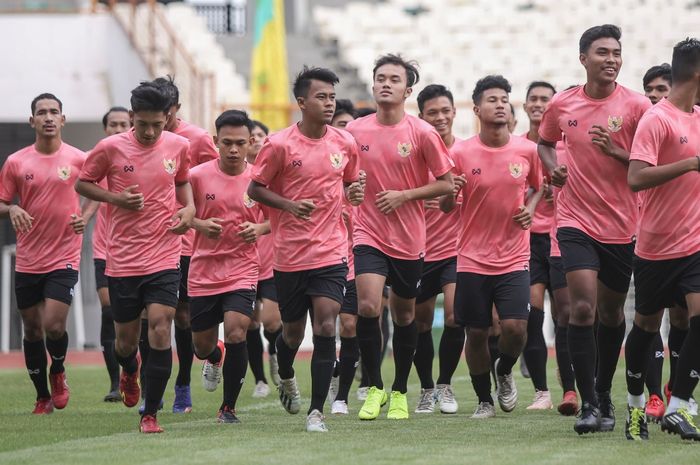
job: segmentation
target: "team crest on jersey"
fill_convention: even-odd
[[[343,158],[343,154],[339,153],[331,153],[330,156],[330,160],[331,164],[334,169],[338,169],[342,167]]]
[[[509,163],[509,171],[512,177],[518,179],[516,178],[522,177],[521,176],[523,172],[523,167],[521,163]]]
[[[403,158],[410,156],[412,149],[412,144],[410,143],[398,143],[398,154]]]
[[[252,208],[254,205],[255,207],[256,202],[248,196],[248,194],[244,192],[243,197],[243,202],[246,208]]]
[[[621,116],[609,116],[608,119],[608,130],[614,133],[620,131],[622,128],[623,121],[623,117]]]
[[[175,159],[163,159],[163,162],[165,170],[168,174],[173,175],[175,174],[177,168]]]
[[[57,170],[58,176],[61,180],[66,181],[70,178],[71,172],[71,168],[70,166],[67,166],[63,167],[58,167]]]

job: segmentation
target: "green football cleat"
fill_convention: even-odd
[[[369,390],[365,401],[358,415],[361,420],[373,420],[378,417],[382,406],[386,404],[388,397],[385,391],[374,386],[369,389]]]
[[[408,419],[409,417],[407,399],[407,395],[398,391],[392,391],[391,394],[390,406],[388,411],[387,418],[394,420],[399,420]]]

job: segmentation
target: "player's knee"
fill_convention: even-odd
[[[190,327],[190,320],[189,307],[183,307],[179,306],[175,314],[174,320],[175,326],[181,329],[185,329]]]
[[[345,338],[356,337],[356,318],[344,318],[341,314],[340,323],[341,321],[340,328],[340,336]]]
[[[571,322],[578,325],[593,325],[595,318],[595,305],[587,300],[579,299],[572,302],[571,309]]]
[[[335,336],[336,329],[335,320],[330,318],[328,318],[321,321],[314,322],[314,334],[320,336],[326,337],[330,337]]]
[[[377,306],[375,301],[372,299],[368,299],[358,298],[358,312],[361,316],[370,318],[379,317],[381,310],[381,305]]]
[[[669,321],[670,325],[676,328],[683,330],[688,330],[688,311],[681,308],[673,308],[669,309]]]
[[[466,343],[470,346],[474,347],[487,344],[489,335],[489,331],[488,328],[467,328],[467,336]]]
[[[241,326],[237,326],[232,328],[227,328],[225,331],[225,342],[229,344],[234,344],[246,341],[246,328]]]

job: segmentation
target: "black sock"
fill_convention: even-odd
[[[349,393],[357,367],[359,359],[359,349],[357,337],[348,338],[340,337],[341,342],[339,356],[340,359],[337,365],[337,369],[339,373],[339,385],[337,394],[335,400],[342,400],[347,402]]]
[[[596,406],[598,405],[594,389],[595,375],[596,345],[592,326],[580,326],[569,324],[568,329],[568,346],[577,386],[582,400]]]
[[[491,371],[495,377],[495,372],[494,365],[495,361],[499,358],[500,354],[498,347],[498,343],[500,336],[488,336],[488,348],[490,356]]]
[[[645,382],[650,396],[656,394],[659,398],[663,398],[661,387],[661,385],[664,357],[664,348],[662,339],[660,333],[657,332],[653,342],[649,348],[649,364],[645,378]]]
[[[650,363],[649,356],[650,350],[653,346],[654,340],[659,334],[658,332],[647,332],[634,324],[626,340],[625,347],[626,376],[627,388],[628,393],[635,396],[641,396],[644,392],[644,385]]]
[[[568,326],[557,326],[555,334],[555,347],[558,369],[559,367],[560,378],[564,392],[575,391],[575,381],[571,358],[569,353],[568,340]]]
[[[134,352],[124,357],[120,356],[115,350],[115,356],[120,366],[122,366],[125,372],[125,373],[132,374],[138,370],[139,366],[137,359],[138,352],[135,350]],[[142,384],[142,393],[145,388],[145,384]],[[142,375],[146,370],[141,370]]]
[[[317,410],[323,413],[323,407],[329,390],[332,374],[336,359],[335,337],[314,336],[313,337],[314,348],[312,354],[311,367],[312,389],[310,406],[308,412],[309,413],[313,410]]]
[[[677,362],[686,337],[689,330],[681,329],[672,325],[671,324],[669,332],[668,342],[670,357],[670,374],[668,384],[669,390],[673,391],[673,383],[675,379]]]
[[[388,348],[388,343],[391,336],[391,330],[390,323],[391,317],[390,312],[388,306],[384,306],[382,311],[381,332],[381,342],[382,342],[380,358],[379,360],[380,366],[384,359],[386,355]]]
[[[280,334],[276,342],[279,370],[278,372],[281,379],[290,379],[294,377],[295,372],[293,366],[293,364],[298,348],[292,349],[284,342],[283,334]]]
[[[232,410],[235,410],[236,402],[243,384],[246,373],[248,361],[248,352],[246,342],[238,343],[225,343],[226,351],[223,367],[223,403]]]
[[[370,384],[369,375],[365,366],[364,362],[360,358],[360,367],[359,367],[361,371],[361,379],[359,387],[370,387]],[[358,345],[359,347],[359,342]]]
[[[30,378],[35,388],[37,394],[36,399],[46,398],[50,398],[50,392],[48,387],[47,374],[47,359],[45,341],[42,339],[38,341],[30,342],[24,339],[23,343],[25,362]]]
[[[437,380],[437,384],[451,384],[452,377],[458,366],[465,342],[465,329],[461,327],[455,327],[445,326],[441,338],[439,346],[439,375]]]
[[[523,350],[523,354],[533,385],[537,391],[548,391],[546,374],[547,352],[547,348],[543,333],[544,311],[538,308],[532,307],[529,313],[527,328],[527,342]]]
[[[595,388],[596,392],[600,393],[609,392],[612,387],[612,383],[615,371],[619,360],[619,356],[625,334],[625,321],[616,327],[608,327],[601,323],[598,326],[597,348],[598,358],[598,368],[596,376]],[[645,357],[648,353],[649,352],[645,352]]]
[[[110,379],[110,390],[114,391],[118,389],[119,379],[119,366],[114,351],[115,329],[111,310],[111,306],[103,306],[102,311],[100,337],[100,341],[102,348],[103,356]]]
[[[54,340],[47,337],[45,345],[52,361],[50,368],[50,373],[53,374],[61,373],[65,371],[64,364],[67,352],[69,339],[66,331],[59,339]]]
[[[172,369],[172,349],[159,350],[151,348],[147,364],[144,370],[147,381],[146,386],[144,415],[156,415],[168,383]]]
[[[268,342],[268,351],[269,355],[273,355],[277,353],[276,349],[276,345],[275,343],[278,337],[282,332],[281,326],[276,332],[270,332],[266,330],[263,331],[263,335]]]
[[[407,393],[407,384],[416,348],[418,336],[417,327],[414,320],[409,325],[403,326],[394,325],[394,330],[392,342],[395,367],[395,378],[392,387],[392,391],[397,391],[403,393]]]
[[[673,396],[685,401],[689,400],[698,382],[697,375],[700,371],[700,316],[695,316],[689,319],[689,330],[679,355],[676,368],[676,377],[674,381]]]
[[[191,381],[191,370],[193,362],[194,353],[192,339],[192,332],[190,327],[186,328],[179,328],[175,325],[175,334],[176,350],[178,358],[179,366],[175,384],[178,386],[189,386]]]
[[[499,362],[496,375],[501,376],[509,374],[512,372],[512,368],[517,361],[518,357],[513,357],[505,353],[501,352],[499,356]]]
[[[263,343],[259,328],[247,330],[246,336],[248,355],[248,360],[250,367],[255,379],[256,384],[261,381],[267,384],[267,381],[264,373],[263,360]]]
[[[477,375],[470,373],[472,385],[477,396],[479,403],[486,402],[494,405],[493,399],[491,395],[491,382],[490,371],[482,374]]]
[[[195,356],[200,360],[206,360],[213,364],[217,364],[221,361],[222,353],[221,349],[217,345],[211,353],[203,357],[198,356],[195,351]]]
[[[141,318],[141,329],[139,343],[139,351],[141,358],[141,366],[145,367],[147,365],[150,352],[150,346],[148,336],[148,320]],[[145,394],[146,384],[146,375],[145,370],[141,369],[140,373],[141,393],[142,399]],[[126,369],[127,373],[131,373],[132,371]],[[124,365],[120,362],[123,367]]]
[[[368,376],[369,386],[375,386],[383,390],[383,381],[381,375],[382,334],[379,321],[379,317],[369,318],[358,315],[357,327],[357,336],[363,365],[367,371]]]
[[[418,333],[416,349],[413,362],[420,380],[422,389],[434,389],[434,383],[432,374],[433,360],[435,355],[434,351],[434,347],[431,330],[426,332]]]

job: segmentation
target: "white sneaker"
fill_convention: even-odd
[[[526,406],[526,410],[545,410],[552,409],[553,405],[551,401],[551,395],[549,391],[536,391],[534,399],[532,404],[527,407]]]
[[[321,412],[315,409],[308,414],[306,422],[306,432],[329,432],[324,422],[325,418]]]
[[[327,397],[329,403],[333,404],[337,395],[339,388],[339,377],[334,375],[331,379],[331,381],[328,392]]]
[[[253,392],[252,397],[255,398],[263,398],[267,397],[270,393],[270,388],[265,382],[261,381],[259,381],[256,385]]]
[[[349,413],[348,408],[346,401],[338,400],[337,400],[332,403],[331,412],[333,414],[339,414],[346,415]]]
[[[697,416],[698,414],[698,404],[695,399],[692,396],[689,400],[689,402],[688,413],[692,416]]]
[[[451,385],[447,384],[438,384],[436,387],[436,401],[438,402],[441,413],[446,414],[453,414],[457,413],[458,409],[458,402],[457,402]]]
[[[418,404],[414,412],[417,413],[433,413],[435,405],[435,389],[421,389],[421,392]]]
[[[504,412],[511,412],[517,406],[517,388],[515,384],[512,372],[511,373],[503,376],[499,375],[496,376],[497,380],[497,386],[496,393],[499,404],[501,408]],[[495,361],[495,370],[498,374],[498,366],[500,362],[500,358]]]
[[[279,366],[277,358],[277,354],[273,354],[269,356],[269,364],[270,376],[272,383],[276,386],[278,386],[280,382],[280,377],[278,372]]]
[[[223,341],[219,340],[217,344],[222,354],[221,359],[218,364],[213,364],[206,359],[202,367],[202,384],[205,390],[213,393],[222,379],[222,368],[225,357],[225,347]]]
[[[478,405],[474,413],[470,418],[477,419],[485,419],[495,417],[496,413],[494,405],[487,402],[482,402],[478,404]]]
[[[289,414],[297,414],[300,410],[300,395],[295,377],[288,379],[281,379],[280,383],[277,387],[282,405]]]
[[[367,399],[368,393],[370,388],[368,387],[359,387],[356,392],[357,398],[360,401],[364,401]]]

